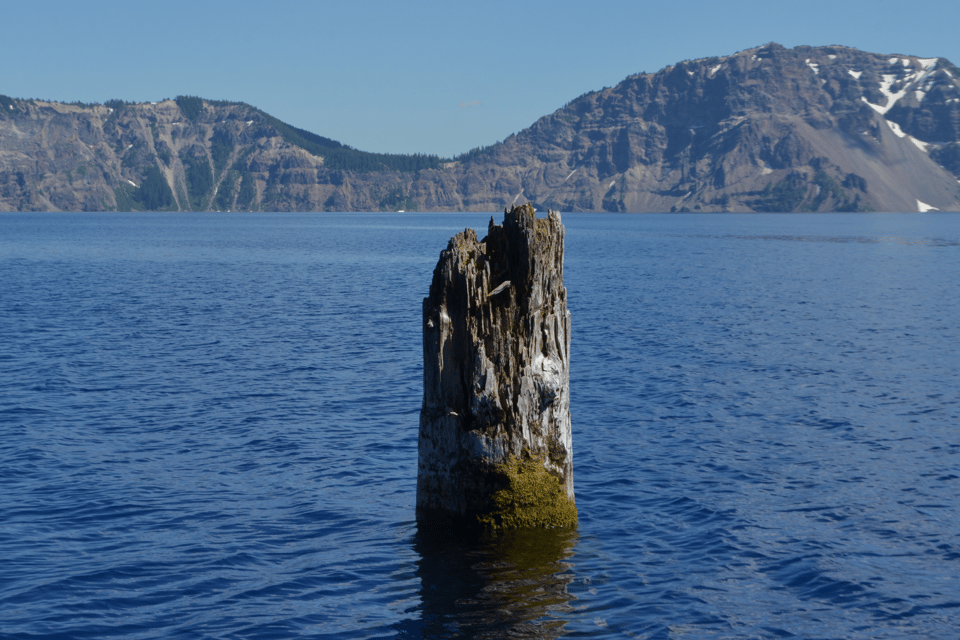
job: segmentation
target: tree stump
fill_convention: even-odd
[[[571,526],[577,522],[572,471],[572,441],[569,402],[570,319],[563,282],[564,229],[558,213],[550,210],[546,219],[539,219],[528,203],[505,212],[503,226],[490,221],[487,237],[481,242],[471,228],[454,236],[441,254],[423,309],[424,395],[420,418],[417,496],[417,519],[422,521],[435,517],[453,518],[488,529]]]

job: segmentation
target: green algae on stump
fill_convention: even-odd
[[[556,211],[539,220],[529,204],[506,210],[502,227],[490,220],[487,237],[480,242],[472,228],[454,236],[440,256],[423,309],[424,397],[420,418],[417,499],[418,521],[437,513],[492,527],[567,526],[576,522],[572,472],[572,443],[569,404],[570,319],[563,280],[564,228]]]
[[[542,527],[548,528],[571,527],[577,525],[578,515],[574,501],[569,497],[559,479],[546,470],[543,457],[520,460],[509,454],[507,461],[494,467],[495,472],[507,478],[507,487],[496,492],[493,496],[493,509],[477,519],[484,528],[491,530]]]

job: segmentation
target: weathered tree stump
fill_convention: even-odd
[[[569,403],[570,318],[563,281],[564,228],[557,212],[550,211],[546,219],[538,219],[530,204],[506,210],[502,227],[490,221],[487,238],[480,242],[471,228],[454,236],[441,254],[423,310],[424,398],[420,417],[417,512],[420,521],[436,516],[450,516],[491,529],[537,526],[569,526],[577,523],[572,470],[572,442]]]

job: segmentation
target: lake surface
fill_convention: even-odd
[[[960,626],[960,216],[951,214],[679,215],[566,215],[566,283],[572,317],[571,404],[579,527],[574,531],[531,531],[474,539],[418,529],[414,518],[418,417],[422,395],[421,307],[437,258],[451,236],[469,225],[484,234],[490,214],[0,214],[0,638],[495,638],[506,637],[749,638],[952,638]]]

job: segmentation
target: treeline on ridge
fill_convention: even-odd
[[[340,170],[358,172],[371,172],[389,170],[405,172],[415,172],[425,169],[438,169],[445,160],[436,155],[424,154],[387,154],[359,151],[339,142],[290,125],[272,116],[257,108],[240,102],[212,101],[206,101],[215,106],[243,106],[249,108],[261,116],[265,122],[274,128],[284,140],[316,156],[323,157],[325,167],[331,170]],[[177,96],[175,100],[186,118],[194,121],[202,113],[204,100],[195,96]]]
[[[407,172],[415,172],[425,169],[439,169],[444,160],[435,155],[421,154],[386,154],[360,151],[338,142],[293,126],[263,112],[257,109],[265,121],[275,128],[286,141],[305,150],[314,155],[323,157],[325,167],[331,170],[340,170],[358,172],[370,172],[388,170]]]

